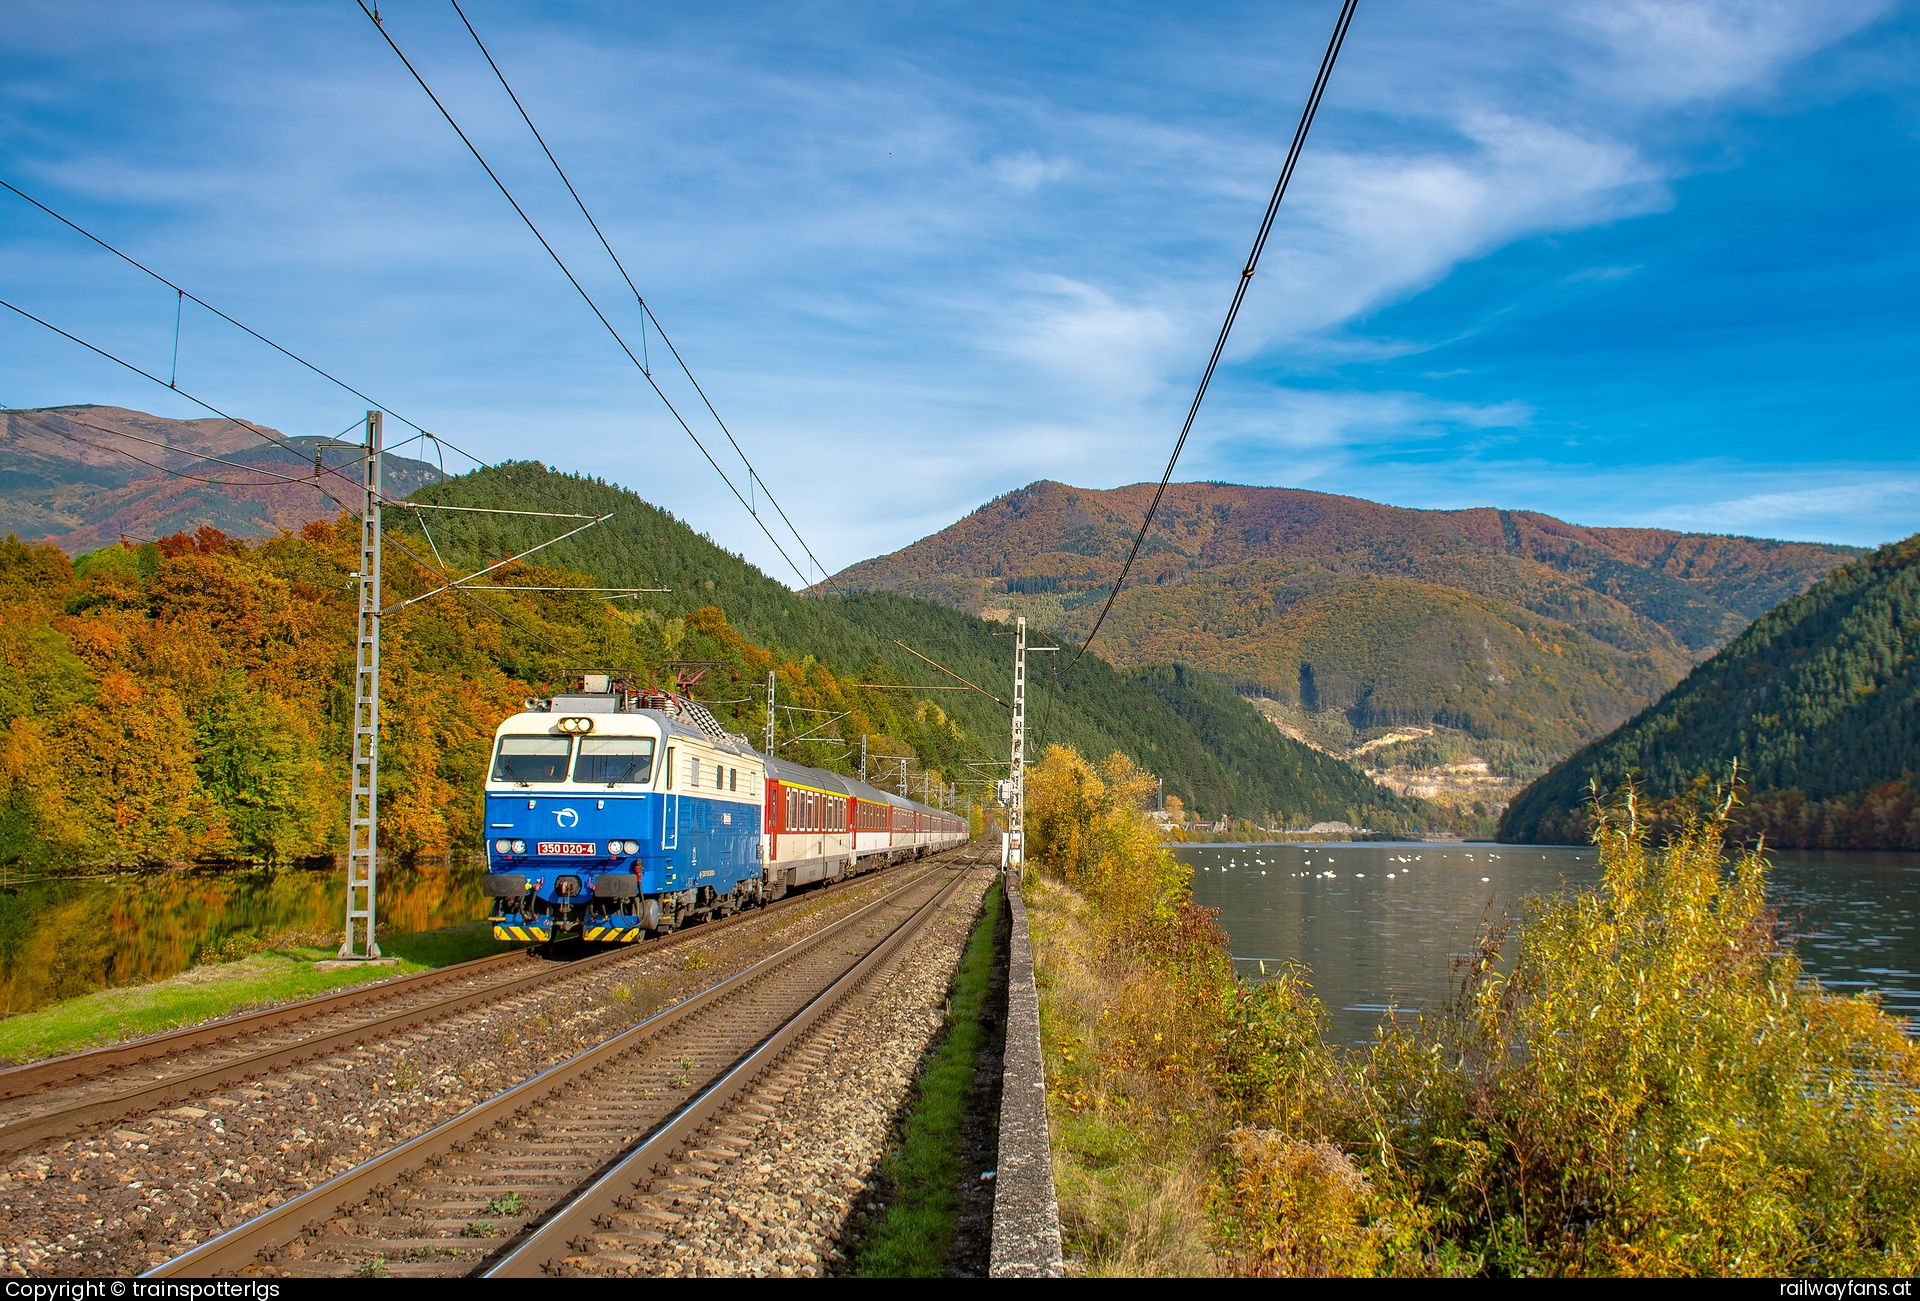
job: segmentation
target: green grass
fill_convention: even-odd
[[[423,932],[389,936],[381,940],[382,953],[423,968],[436,968],[505,952],[520,946],[492,938],[491,922],[482,920],[461,925]]]
[[[279,1003],[311,997],[356,984],[424,970],[502,952],[512,946],[494,940],[486,923],[481,922],[429,932],[389,937],[381,942],[384,954],[400,960],[393,966],[317,968],[316,962],[336,956],[330,949],[299,948],[257,953],[236,961],[196,966],[167,979],[149,984],[97,991],[0,1022],[0,1057],[23,1062],[141,1037]]]
[[[961,1141],[968,1094],[985,1039],[983,1020],[995,956],[995,933],[1002,920],[999,883],[987,894],[982,912],[956,973],[950,1001],[948,1033],[925,1065],[917,1086],[917,1097],[899,1144],[886,1165],[896,1195],[878,1221],[870,1227],[855,1252],[854,1274],[864,1277],[942,1277],[949,1259],[956,1216],[960,1208]]]

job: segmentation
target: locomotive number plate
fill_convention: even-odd
[[[538,853],[542,855],[571,856],[593,856],[596,846],[590,842],[538,842],[536,848]]]

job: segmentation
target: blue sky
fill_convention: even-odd
[[[1579,520],[1877,544],[1919,529],[1920,49],[1914,8],[1879,0],[1420,4],[1365,0],[1180,476],[1299,486],[1416,506],[1506,505]],[[1105,487],[1156,477],[1198,377],[1337,5],[521,4],[474,0],[467,8],[715,402],[829,569],[903,545],[1041,476]],[[351,1],[79,5],[13,0],[0,15],[0,173],[205,297],[485,458],[533,457],[626,483],[779,574],[779,559],[569,289]],[[173,296],[0,193],[0,295],[164,374],[173,346]],[[623,328],[635,320],[613,274],[444,0],[389,0],[381,16]],[[182,332],[180,387],[290,433],[335,433],[359,405],[188,306]],[[0,320],[0,405],[114,402],[177,416],[199,411],[17,319]]]

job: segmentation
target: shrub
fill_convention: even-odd
[[[1454,997],[1433,1017],[1389,1023],[1366,1050],[1330,1048],[1308,971],[1292,967],[1258,986],[1235,980],[1214,915],[1191,904],[1185,870],[1136,830],[1138,773],[1114,760],[1096,769],[1069,751],[1051,750],[1028,780],[1032,863],[1057,882],[1030,891],[1065,1230],[1091,1270],[1207,1267],[1253,1274],[1865,1275],[1911,1273],[1920,1262],[1920,1052],[1871,995],[1837,997],[1805,978],[1765,902],[1765,859],[1756,851],[1725,857],[1731,798],[1683,821],[1656,847],[1632,791],[1590,813],[1604,873],[1600,887],[1527,902],[1523,927],[1492,926],[1457,969]],[[1203,1203],[1211,1256],[1197,1262],[1189,1224]]]
[[[1502,1273],[1765,1274],[1909,1273],[1920,1260],[1920,1157],[1912,1125],[1920,1099],[1920,1054],[1872,996],[1835,997],[1804,978],[1764,902],[1765,861],[1752,851],[1723,866],[1725,810],[1682,826],[1662,849],[1651,847],[1628,799],[1594,814],[1603,873],[1601,887],[1535,903],[1504,976],[1496,959],[1502,935],[1489,934],[1466,969],[1451,1008],[1433,1022],[1387,1034],[1363,1063],[1368,1114],[1339,1128],[1401,1200],[1428,1205],[1440,1232]]]

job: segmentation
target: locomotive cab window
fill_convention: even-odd
[[[656,742],[651,737],[582,737],[574,768],[574,782],[594,785],[645,784],[651,781]]]
[[[566,778],[567,764],[572,742],[568,737],[511,735],[500,737],[491,780],[516,782],[522,784],[563,782]]]

